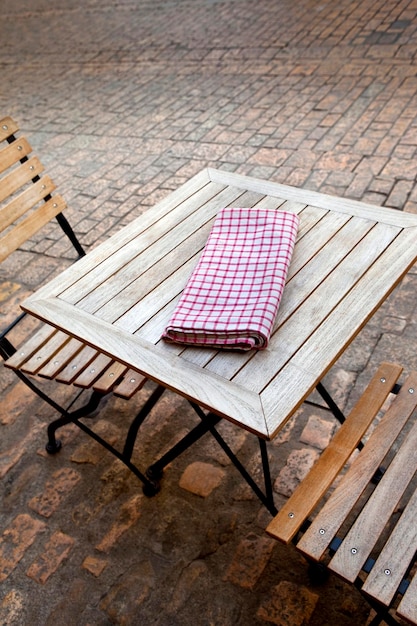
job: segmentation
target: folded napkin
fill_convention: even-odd
[[[252,208],[225,208],[218,213],[199,261],[186,285],[169,323],[162,336],[166,341],[189,345],[244,350],[264,349],[267,345],[280,302],[297,234],[299,219],[297,215],[289,212]]]

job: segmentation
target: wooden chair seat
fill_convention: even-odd
[[[345,580],[357,586],[377,612],[374,625],[383,619],[390,624],[398,624],[391,612],[413,624],[417,624],[417,523],[417,453],[417,372],[411,372],[385,410],[384,404],[392,389],[397,390],[396,384],[403,369],[396,364],[382,363],[362,396],[319,459],[266,529],[269,535],[285,543],[294,542],[298,550],[314,563],[320,563]],[[365,436],[365,442],[352,459],[352,455]]]
[[[36,381],[45,378],[95,392],[97,396],[111,393],[129,400],[143,386],[147,379],[132,370],[46,324],[42,324],[34,334],[16,348],[10,338],[25,316],[19,312],[16,317],[0,334],[0,353],[4,360],[5,366],[14,370],[24,382],[28,384],[55,408],[62,409],[61,414],[66,416],[66,409],[58,405],[40,391]],[[10,116],[0,120],[0,261],[4,260],[29,240],[54,218],[70,241],[79,258],[86,254],[63,213],[66,206],[64,199],[55,190],[55,185],[49,176],[45,174],[43,165],[38,158],[32,155],[32,147],[26,138],[20,135],[17,123]],[[45,264],[49,260],[45,254]]]

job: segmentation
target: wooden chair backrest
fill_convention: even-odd
[[[0,120],[0,263],[53,218],[66,208],[65,200],[58,194],[51,196],[56,187],[48,175],[43,175],[44,168],[37,157],[29,156],[33,149],[25,137],[15,137],[19,128],[12,118],[6,117]]]

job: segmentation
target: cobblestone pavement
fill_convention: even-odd
[[[85,246],[92,248],[207,165],[413,212],[417,212],[417,0],[256,0],[17,0],[2,0],[0,112],[17,118],[71,207],[68,214]],[[0,624],[4,625],[145,626],[260,626],[269,623],[281,626],[366,625],[371,611],[357,593],[333,577],[321,587],[312,587],[302,558],[268,538],[263,530],[270,518],[210,438],[202,440],[167,469],[162,490],[154,499],[145,498],[136,477],[72,426],[63,431],[63,450],[53,458],[44,454],[45,428],[54,415],[3,368],[0,382],[1,408]],[[381,359],[400,361],[407,371],[416,367],[417,276],[414,268],[376,314],[327,376],[328,386],[344,407],[354,400]],[[304,407],[270,449],[278,506],[324,447],[336,424],[325,412]],[[68,263],[69,252],[51,229],[0,267],[1,319],[6,318],[14,304]],[[167,392],[147,421],[134,457],[143,467],[195,422],[187,403]],[[129,417],[149,393],[146,386],[131,402],[111,398],[97,418],[97,428],[117,443]],[[259,464],[253,436],[223,423],[225,437],[259,478]],[[59,396],[70,397],[71,389],[57,389]],[[50,257],[50,267],[41,258],[45,251]]]

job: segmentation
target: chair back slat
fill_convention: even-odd
[[[29,143],[24,137],[17,139],[7,146],[0,151],[0,173],[2,173],[26,157],[31,153],[32,149]]]
[[[18,131],[18,127],[16,123],[12,118],[8,116],[0,120],[0,141],[4,141],[13,135]]]
[[[0,202],[2,202],[9,197],[21,190],[23,186],[33,181],[33,179],[40,175],[44,169],[41,163],[37,157],[33,157],[21,165],[16,169],[11,171],[0,179]]]
[[[33,212],[6,233],[0,240],[0,261],[3,261],[11,252],[15,250],[31,236],[50,221],[54,217],[65,209],[66,205],[64,200],[59,196],[55,196],[44,204],[37,208],[36,212]]]
[[[401,385],[396,384],[402,369],[399,365],[383,363],[352,411],[319,459],[267,528],[267,532],[274,537],[287,542],[295,537],[293,527],[289,533],[287,518],[292,522],[295,516],[299,517],[296,524],[299,534],[295,540],[296,549],[314,563],[318,562],[347,582],[356,585],[377,611],[378,624],[394,607],[398,616],[417,625],[417,376],[417,371],[412,371]],[[340,459],[352,450],[350,446],[354,440],[352,429],[363,426],[369,417],[375,416],[375,406],[386,394],[385,384],[393,392],[363,437],[360,448],[339,471],[334,471]],[[327,484],[330,488],[325,495],[323,489]],[[368,413],[368,417],[359,417],[362,412]],[[389,623],[398,623],[394,618]]]
[[[3,231],[10,226],[36,205],[42,201],[55,190],[55,186],[52,180],[47,176],[43,176],[38,181],[26,188],[26,190],[11,200],[0,209],[1,231]]]
[[[0,120],[0,262],[2,261],[34,235],[53,218],[63,211],[67,205],[59,195],[51,196],[56,187],[48,175],[42,176],[44,168],[38,157],[31,157],[32,148],[26,137],[14,136],[19,129],[16,123],[9,116]]]
[[[417,609],[417,575],[415,574],[398,606],[397,611],[398,616],[406,620],[411,623],[416,623]]]

